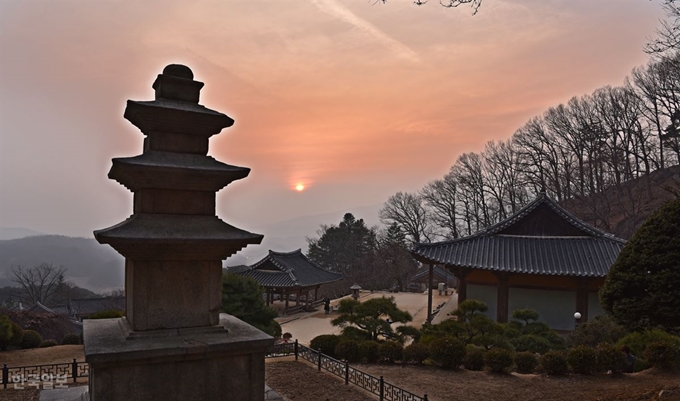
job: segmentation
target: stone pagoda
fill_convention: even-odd
[[[193,72],[184,65],[168,65],[154,82],[155,101],[128,101],[124,117],[145,134],[143,155],[114,159],[108,176],[134,192],[133,215],[118,225],[93,232],[97,241],[111,246],[125,257],[126,316],[119,319],[86,320],[84,326],[85,359],[90,365],[89,392],[91,401],[178,400],[220,400],[245,401],[264,400],[264,355],[272,340],[270,336],[229,315],[220,314],[222,261],[249,244],[259,244],[263,237],[231,226],[215,216],[216,192],[233,181],[245,178],[251,169],[224,164],[207,155],[209,138],[235,122],[229,117],[199,104],[199,93],[204,84],[193,80]]]

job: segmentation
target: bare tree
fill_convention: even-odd
[[[680,46],[680,0],[665,0],[663,7],[666,14],[667,19],[661,21],[661,25],[657,30],[657,36],[645,45],[645,51],[650,54],[663,54],[669,52],[676,51]]]
[[[394,195],[389,197],[380,211],[379,216],[382,223],[388,226],[395,222],[402,229],[412,243],[429,242],[433,239],[434,232],[428,211],[425,207],[423,199],[420,195],[402,192],[399,192]]]
[[[12,281],[20,285],[25,292],[25,299],[30,303],[34,304],[38,302],[44,304],[48,304],[52,298],[64,283],[64,274],[67,269],[63,266],[54,266],[53,264],[44,263],[30,268],[25,268],[22,266],[12,267],[11,270],[14,276]]]
[[[433,220],[436,225],[445,231],[445,236],[449,238],[456,238],[460,237],[460,233],[458,225],[458,196],[457,183],[453,175],[449,173],[442,179],[431,181],[421,190],[421,195],[427,205],[431,210]]]

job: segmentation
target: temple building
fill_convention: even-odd
[[[331,283],[342,279],[342,274],[329,271],[320,267],[310,260],[299,250],[286,253],[272,251],[264,258],[247,269],[236,273],[242,275],[252,277],[265,289],[268,305],[272,304],[276,294],[284,303],[283,314],[311,308],[324,301],[318,298],[318,291],[321,285]],[[295,307],[290,307],[290,295],[295,295]],[[309,295],[313,289],[313,297]]]
[[[473,235],[448,241],[428,244],[418,244],[412,253],[417,260],[430,265],[440,264],[452,271],[458,280],[458,303],[468,299],[484,301],[490,309],[485,314],[499,322],[507,322],[515,309],[534,309],[540,314],[540,320],[557,330],[572,330],[576,323],[574,317],[575,312],[581,313],[581,322],[604,312],[599,304],[598,293],[610,268],[617,258],[626,241],[591,226],[574,216],[542,192],[538,198],[508,218]]]

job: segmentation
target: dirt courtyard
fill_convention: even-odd
[[[454,371],[422,366],[379,365],[354,365],[359,369],[375,376],[383,375],[386,381],[419,395],[428,394],[430,401],[489,401],[510,400],[533,401],[570,401],[579,400],[602,401],[640,401],[663,400],[680,401],[680,373],[664,373],[651,370],[615,377],[605,375],[549,377],[544,375],[526,375],[514,374],[500,375],[462,370]],[[289,401],[375,401],[377,397],[369,394],[353,385],[346,386],[342,380],[326,372],[318,372],[314,366],[303,361],[295,362],[292,357],[266,360],[266,383]],[[80,361],[84,360],[82,346],[72,345],[38,349],[0,352],[0,362],[13,366],[68,362],[75,358]],[[22,401],[37,400],[37,392],[29,390],[21,391],[8,389],[0,392],[0,400]]]

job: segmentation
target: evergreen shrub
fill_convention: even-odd
[[[58,343],[54,340],[51,339],[49,340],[42,341],[40,345],[38,346],[41,348],[45,348],[52,347],[58,345]]]
[[[414,343],[404,348],[404,362],[420,364],[424,361],[429,357],[429,349],[426,345],[419,343]]]
[[[516,351],[519,352],[530,351],[528,352],[543,354],[547,352],[551,349],[551,345],[549,341],[544,338],[534,334],[525,334],[527,335],[522,335],[512,340],[511,342],[514,346]]]
[[[469,344],[466,348],[466,352],[463,361],[463,365],[465,369],[473,371],[480,371],[484,369],[485,363],[484,358],[486,351],[484,348],[478,347]]]
[[[533,353],[526,351],[516,353],[514,359],[516,367],[516,372],[523,374],[530,374],[534,372],[538,364],[537,357]]]
[[[366,340],[358,343],[359,351],[360,356],[362,360],[368,363],[376,363],[380,360],[379,348],[379,344],[374,341]]]
[[[320,351],[324,354],[329,356],[335,358],[335,349],[336,347],[342,339],[341,337],[336,335],[324,334],[325,335],[320,335],[314,338],[310,341],[310,348],[314,350]]]
[[[596,351],[597,369],[601,372],[606,372],[611,371],[612,374],[622,373],[626,367],[626,354],[620,350],[620,348],[610,344],[602,343],[597,346],[595,350]]]
[[[65,345],[76,345],[81,344],[81,340],[80,335],[73,333],[68,333],[70,334],[66,334],[62,340],[62,344]]]
[[[435,363],[444,368],[457,368],[460,366],[465,355],[465,347],[462,342],[455,338],[447,336],[446,336],[432,340],[429,346],[430,357]]]
[[[617,344],[618,347],[628,346],[632,355],[633,355],[639,359],[643,357],[645,349],[649,344],[660,341],[668,342],[675,345],[676,347],[680,347],[680,337],[673,335],[661,330],[655,329],[653,330],[648,330],[641,332],[634,332],[627,335],[620,340]],[[644,361],[641,367],[646,368]]]
[[[42,336],[37,332],[33,330],[24,330],[22,335],[21,346],[22,349],[27,349],[36,348],[40,346],[42,342]]]
[[[649,365],[665,370],[672,370],[677,365],[680,354],[680,350],[676,344],[668,341],[657,341],[649,344],[644,351],[644,357]]]
[[[579,346],[569,350],[567,356],[567,361],[574,373],[588,375],[594,373],[597,368],[597,362],[596,351],[592,348],[584,346]]]
[[[379,356],[382,361],[391,363],[403,360],[403,346],[395,341],[387,341],[379,345]]]
[[[352,363],[359,362],[361,359],[359,348],[359,343],[354,340],[341,340],[336,346],[334,350],[335,356],[338,359],[343,359],[348,361]]]
[[[563,351],[549,351],[541,356],[539,360],[539,364],[544,372],[550,375],[562,375],[568,372],[568,364],[567,359]]]
[[[485,353],[483,358],[486,367],[492,372],[499,373],[503,373],[512,366],[514,362],[512,352],[506,349],[500,348],[493,348]]]

